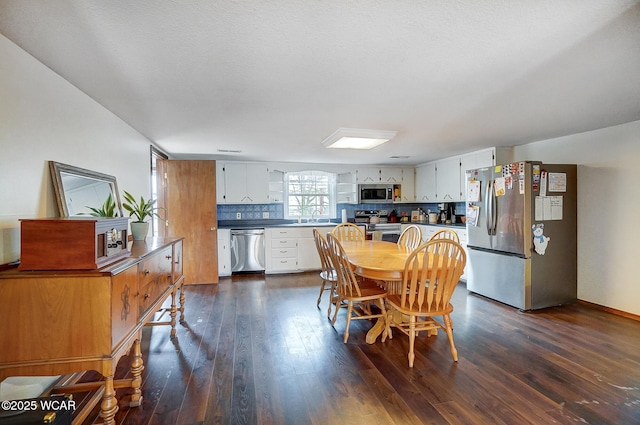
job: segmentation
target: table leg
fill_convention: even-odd
[[[367,332],[366,337],[366,341],[369,345],[375,343],[377,338],[381,335],[385,328],[385,319],[381,316],[376,322],[372,328]]]

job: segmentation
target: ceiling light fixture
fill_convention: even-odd
[[[327,148],[356,149],[371,149],[392,139],[397,133],[397,131],[390,131],[363,129],[340,128],[322,141],[322,144]]]

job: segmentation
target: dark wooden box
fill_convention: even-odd
[[[128,256],[128,217],[106,218],[94,217],[88,218],[72,218],[34,219],[21,219],[21,254],[19,270],[91,270],[103,267]]]

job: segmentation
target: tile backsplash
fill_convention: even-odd
[[[264,218],[273,219],[284,219],[284,206],[280,203],[273,204],[222,204],[217,206],[217,216],[218,220],[237,220],[237,214],[240,213],[242,220],[259,220]],[[377,210],[384,209],[390,212],[395,209],[399,216],[404,211],[410,216],[412,210],[420,208],[426,212],[430,210],[433,212],[439,211],[438,204],[401,204],[337,204],[336,220],[340,218],[342,209],[347,209],[347,218],[353,218],[355,215],[355,210]],[[457,215],[465,215],[465,202],[459,202],[455,204]],[[268,213],[268,217],[264,217],[264,213]]]

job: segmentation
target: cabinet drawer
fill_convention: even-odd
[[[294,246],[294,248],[288,248],[284,247],[282,248],[278,248],[272,249],[271,254],[272,258],[288,258],[286,257],[296,258],[297,256],[297,250]]]
[[[138,303],[139,319],[142,318],[167,288],[171,286],[173,282],[172,270],[173,254],[171,247],[168,247],[152,257],[145,259],[139,264],[138,271],[139,280]]]
[[[167,283],[171,281],[172,265],[172,251],[170,247],[163,250],[158,254],[143,260],[139,265],[139,284],[141,288],[145,286],[152,281],[162,280]]]
[[[140,289],[138,297],[139,315],[139,319],[146,315],[148,311],[151,307],[171,285],[168,279],[160,279],[162,280],[152,281]]]
[[[295,248],[297,245],[297,240],[295,239],[272,239],[271,244],[271,248],[275,249],[282,248]]]
[[[297,270],[297,262],[296,258],[279,258],[273,260],[272,265],[272,271],[278,271]]]

